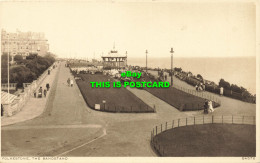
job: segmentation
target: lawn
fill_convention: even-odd
[[[76,80],[77,83],[82,95],[84,98],[89,107],[93,109],[95,108],[95,104],[100,104],[100,107],[101,111],[116,112],[154,112],[154,109],[150,107],[132,93],[125,88],[124,87],[118,88],[116,88],[112,87],[112,83],[114,79],[108,76],[101,74],[97,74],[93,75],[89,74],[78,74],[80,75],[76,75],[82,79],[80,80]],[[92,88],[90,83],[91,81],[100,82],[107,82],[109,79],[111,87],[107,88]],[[102,102],[105,101],[105,103]]]
[[[164,154],[161,156],[180,157],[205,157],[203,156],[212,157],[221,157],[219,156],[228,157],[250,157],[248,156],[255,157],[256,155],[256,126],[254,125],[223,124],[206,124],[202,125],[187,126],[171,129],[161,133],[154,137],[154,141],[160,144],[160,153],[162,153],[162,148]]]
[[[204,106],[205,99],[201,98],[202,97],[195,96],[177,89],[173,87],[165,88],[146,88],[148,87],[144,88],[144,89],[152,94],[157,97],[171,105],[181,111],[188,111],[197,110],[201,110],[205,107]],[[135,78],[134,80],[137,81],[142,81],[140,80],[149,81],[156,81],[156,79],[150,76],[148,76],[144,74],[142,74],[142,78],[138,79]],[[213,101],[213,106],[214,108],[219,106],[219,104],[214,102]]]

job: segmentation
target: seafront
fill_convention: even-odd
[[[50,75],[47,75],[47,76],[36,89],[36,91],[37,93],[40,87],[41,87],[44,89],[46,89],[46,84],[49,83],[50,85],[50,89],[47,93],[47,95],[45,98],[44,96],[41,98],[35,98],[33,94],[30,94],[29,100],[26,103],[22,108],[21,111],[20,111],[12,116],[7,116],[1,117],[1,126],[4,126],[13,124],[21,122],[35,118],[39,116],[43,113],[45,108],[46,108],[46,104],[47,104],[51,97],[50,96],[51,92],[55,91],[55,87],[53,87],[55,80],[59,71],[59,66],[57,67],[51,71]]]
[[[156,156],[150,146],[150,132],[153,127],[174,119],[183,118],[189,116],[202,115],[202,111],[182,112],[144,90],[132,88],[127,89],[147,104],[152,107],[156,104],[156,113],[141,113],[137,114],[127,113],[114,113],[101,112],[90,109],[86,104],[77,85],[68,88],[66,81],[68,77],[73,78],[68,68],[66,67],[64,62],[61,62],[60,67],[55,69],[57,76],[53,73],[48,82],[55,81],[58,83],[51,86],[52,91],[49,98],[46,102],[46,106],[44,111],[38,112],[39,116],[35,118],[35,113],[28,114],[31,120],[22,121],[12,125],[2,126],[2,156],[18,155],[22,156],[27,155],[48,156]],[[210,94],[220,99],[222,105],[211,114],[204,116],[219,115],[242,115],[255,116],[256,109],[256,105],[225,97],[220,97],[215,94]],[[195,89],[174,77],[174,84],[190,89]],[[30,109],[32,112],[37,110]]]

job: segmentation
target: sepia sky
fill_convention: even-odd
[[[0,2],[0,27],[10,32],[14,32],[18,29],[24,32],[30,31],[37,32],[44,32],[50,44],[50,51],[62,57],[86,57],[90,58],[94,57],[99,58],[102,53],[107,54],[113,47],[115,41],[117,51],[124,54],[128,50],[128,57],[145,57],[145,50],[148,49],[150,57],[168,57],[171,46],[175,50],[174,57],[220,57],[255,56],[255,41],[256,37],[255,7],[254,3],[238,3],[226,2],[216,3],[212,1],[209,3],[186,3],[174,1],[172,2],[159,2],[155,1],[147,2],[112,2],[112,1],[100,3],[79,1],[77,2],[68,1],[66,2]]]

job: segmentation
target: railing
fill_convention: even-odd
[[[39,76],[37,80],[35,80],[31,83],[23,83],[25,84],[24,91],[21,93],[19,93],[18,97],[11,103],[5,106],[4,107],[4,116],[11,116],[15,114],[20,111],[21,111],[22,108],[30,98],[33,94],[33,93],[41,84],[46,77],[48,73],[48,70],[52,69],[53,65],[55,65],[55,63],[52,65]]]
[[[9,83],[9,90],[16,90],[17,86],[17,83]],[[2,83],[1,86],[1,90],[8,90],[8,83]]]
[[[208,94],[203,92],[205,91],[201,91],[193,90],[182,87],[174,85],[173,87],[177,89],[190,94],[195,96],[210,100],[215,102],[219,104],[220,106],[222,101],[213,95]]]
[[[147,104],[134,105],[126,106],[113,105],[101,104],[99,109],[95,109],[95,110],[107,112],[120,113],[152,113],[156,112],[156,108],[154,104],[153,108],[148,106]],[[93,108],[92,106],[91,108]]]
[[[163,156],[165,155],[163,147],[160,143],[158,143],[157,139],[154,139],[157,135],[168,130],[179,127],[195,125],[212,124],[239,124],[256,125],[256,117],[254,116],[244,116],[225,115],[216,116],[218,115],[214,115],[210,116],[204,116],[190,117],[172,120],[171,122],[166,122],[163,124],[158,125],[160,126],[155,126],[151,132],[151,145],[155,151],[159,156]]]

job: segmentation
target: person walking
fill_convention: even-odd
[[[33,95],[34,93],[34,98],[36,98],[36,90],[34,90]]]
[[[67,81],[68,85],[69,87],[70,85],[70,79],[69,77]]]
[[[70,83],[71,87],[73,87],[73,80],[71,78]]]
[[[50,86],[48,82],[46,85],[47,91],[49,91]]]
[[[213,113],[214,111],[212,104],[212,101],[209,101],[208,104],[208,108],[209,112]]]
[[[42,87],[40,87],[39,91],[38,98],[42,98]]]
[[[45,89],[44,89],[44,96],[45,98],[47,94],[47,90]]]

